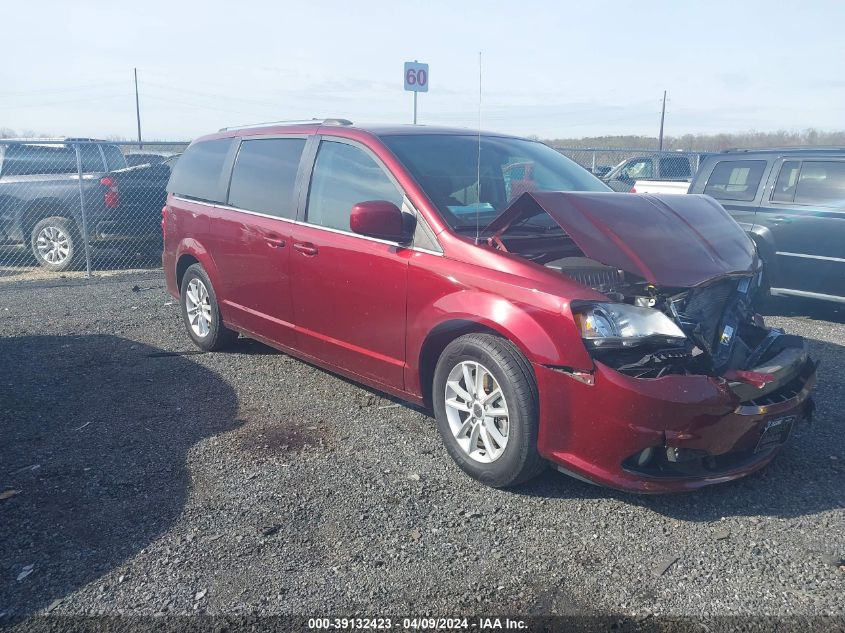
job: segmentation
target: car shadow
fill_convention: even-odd
[[[76,336],[25,336],[0,339],[0,485],[0,534],[0,612],[13,619],[29,615],[93,581],[140,552],[173,525],[181,513],[192,485],[186,462],[187,451],[202,439],[237,428],[237,398],[232,388],[215,373],[192,361],[190,356],[171,356],[155,348],[107,334]]]
[[[845,436],[839,426],[841,418],[839,404],[845,400],[845,346],[810,339],[811,353],[814,359],[821,362],[814,398],[817,405],[813,426],[792,438],[772,462],[761,470],[737,481],[711,486],[693,492],[658,495],[640,495],[604,488],[577,480],[551,469],[536,479],[514,489],[514,493],[540,497],[581,499],[610,498],[649,509],[671,518],[699,522],[710,522],[728,516],[751,516],[764,515],[788,518],[808,515],[845,506]]]

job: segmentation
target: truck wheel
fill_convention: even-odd
[[[469,475],[493,487],[513,486],[533,478],[546,467],[537,450],[538,426],[538,399],[536,383],[529,363],[515,346],[507,340],[488,334],[470,334],[461,337],[449,344],[439,358],[433,380],[433,403],[439,431],[450,456]]]
[[[192,264],[186,271],[183,278],[181,288],[181,304],[183,319],[189,336],[197,347],[204,351],[216,351],[229,346],[237,339],[238,334],[226,327],[223,323],[216,295],[206,272],[200,264]]]
[[[75,259],[78,233],[72,221],[65,218],[53,216],[43,219],[36,224],[31,233],[31,247],[33,255],[40,266],[51,271],[64,271],[71,267]]]

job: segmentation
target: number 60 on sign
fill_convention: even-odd
[[[404,88],[406,91],[423,92],[428,92],[429,82],[429,68],[428,64],[415,62],[404,62]]]

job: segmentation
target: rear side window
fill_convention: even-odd
[[[795,191],[798,180],[798,176],[800,169],[800,161],[787,161],[783,163],[780,171],[773,191],[771,196],[771,200],[777,202],[793,202],[795,195]]]
[[[74,148],[63,146],[52,146],[20,145],[15,144],[6,146],[0,172],[1,176],[16,176],[46,174],[68,174],[77,172],[76,155]]]
[[[82,169],[83,173],[101,172],[104,171],[104,163],[98,144],[79,144]]]
[[[814,204],[824,206],[845,206],[845,162],[827,161],[804,161],[801,167],[795,192],[795,202],[803,204]]]
[[[623,169],[621,176],[632,180],[653,178],[653,165],[651,159],[647,158],[644,158],[632,163]]]
[[[323,141],[320,145],[310,186],[307,211],[307,221],[312,224],[349,231],[351,210],[354,205],[361,202],[376,200],[386,200],[401,208],[404,196],[381,167],[363,149],[343,143]]]
[[[670,179],[682,179],[691,177],[690,160],[685,156],[673,156],[669,157],[662,157],[659,159],[660,171],[660,177]]]
[[[305,143],[305,139],[262,139],[242,141],[234,167],[229,192],[228,204],[233,207],[285,218],[293,218],[295,214],[295,207],[293,198],[295,182],[300,159]]]
[[[102,149],[105,155],[107,169],[111,171],[127,167],[127,163],[124,155],[118,147],[114,145],[102,145]]]
[[[217,139],[195,143],[188,147],[174,167],[168,184],[167,191],[180,196],[208,202],[221,203],[225,200],[225,183],[222,178],[223,170],[233,139]]]
[[[761,178],[766,166],[766,161],[744,160],[746,161],[722,161],[716,164],[705,186],[703,193],[718,199],[744,201],[751,201],[755,198]]]

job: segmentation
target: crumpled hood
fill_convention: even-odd
[[[749,273],[756,270],[758,265],[755,246],[744,231],[716,201],[705,195],[651,195],[622,193],[568,192],[526,192],[518,198],[484,230],[486,235],[501,236],[516,220],[536,214],[540,208],[550,215],[564,230],[587,257],[639,276],[655,285],[671,287],[693,287],[726,275]]]

